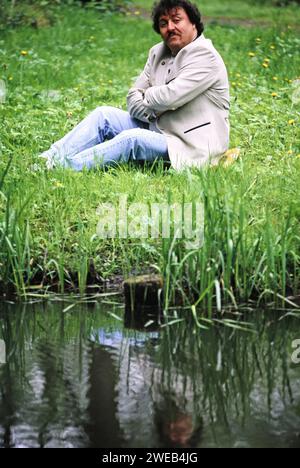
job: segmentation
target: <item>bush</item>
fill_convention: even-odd
[[[81,5],[89,8],[93,8],[101,12],[114,11],[122,10],[124,7],[128,6],[131,2],[128,0],[81,0]]]
[[[48,26],[54,23],[55,19],[55,10],[60,6],[74,6],[83,7],[96,10],[103,13],[114,11],[121,11],[130,4],[130,0],[27,0],[20,2],[13,0],[2,0],[0,3],[0,30],[3,30],[8,27],[27,26],[39,27]]]

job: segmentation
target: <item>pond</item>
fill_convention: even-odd
[[[187,310],[182,313],[186,315],[186,321],[158,329],[153,323],[146,331],[135,330],[123,321],[123,306],[116,303],[79,304],[69,309],[65,303],[59,301],[18,306],[6,304],[0,306],[0,447],[95,447],[99,448],[222,447],[300,447],[300,365],[293,358],[293,342],[300,338],[299,319],[291,315],[278,321],[279,313],[262,312],[248,313],[249,331],[240,330],[217,323],[207,329],[199,328]]]

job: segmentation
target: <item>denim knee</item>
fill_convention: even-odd
[[[105,118],[109,117],[109,116],[117,109],[111,106],[107,106],[103,105],[105,106],[99,106],[93,111],[100,116],[102,116]]]
[[[98,106],[93,112],[93,116],[96,122],[95,122],[98,128],[99,140],[101,143],[106,139],[112,139],[116,134],[113,127],[114,127],[113,122],[114,122],[113,115],[115,108],[110,106]]]
[[[120,135],[120,136],[125,137],[137,143],[139,143],[145,134],[145,129],[138,128],[134,128],[134,129],[123,130]]]

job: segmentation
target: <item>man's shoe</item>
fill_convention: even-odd
[[[50,170],[54,169],[56,164],[55,161],[55,156],[57,156],[57,151],[53,149],[50,148],[50,149],[40,154],[39,157],[46,160],[46,167],[49,171]]]

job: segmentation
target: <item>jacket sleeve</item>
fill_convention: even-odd
[[[143,103],[145,107],[160,113],[176,109],[181,107],[212,87],[218,78],[218,69],[216,57],[210,50],[204,49],[197,49],[192,56],[185,53],[181,60],[181,64],[177,76],[166,85],[156,86],[149,88],[145,91],[145,95]]]
[[[150,54],[147,61],[147,62],[143,71],[140,75],[136,81],[134,85],[129,91],[127,97],[127,108],[129,113],[132,117],[145,122],[150,122],[156,118],[156,114],[150,106],[146,106],[144,102],[145,95],[145,91],[151,87],[150,78]]]

